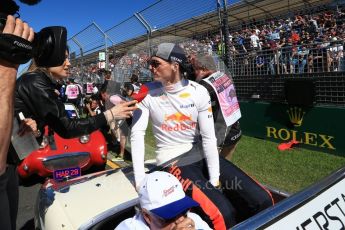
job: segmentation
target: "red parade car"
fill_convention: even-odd
[[[95,131],[88,135],[84,135],[76,138],[66,139],[60,137],[57,133],[50,131],[48,127],[46,127],[44,137],[42,142],[40,148],[32,152],[21,162],[17,168],[18,173],[23,179],[35,174],[44,177],[52,176],[56,179],[61,179],[65,177],[72,177],[79,176],[81,171],[87,170],[92,166],[100,167],[100,168],[105,166],[107,158],[107,144],[103,135],[99,130]],[[79,115],[74,105],[70,104],[65,104],[65,108],[68,114],[72,118],[78,118]]]

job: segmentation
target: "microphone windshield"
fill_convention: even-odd
[[[137,100],[138,102],[138,103],[142,101],[147,95],[149,93],[149,89],[146,85],[142,85],[140,88],[139,92],[135,94],[133,93],[131,97],[133,100]]]

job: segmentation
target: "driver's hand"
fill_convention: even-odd
[[[176,220],[175,225],[172,229],[173,230],[195,230],[195,224],[193,220],[191,218],[187,217],[180,217],[180,218]]]

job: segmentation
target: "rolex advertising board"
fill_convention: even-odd
[[[281,143],[296,140],[305,148],[310,148],[314,150],[337,153],[345,156],[345,107],[316,106],[312,107],[303,107],[279,104],[260,102],[241,102],[240,106],[242,114],[241,123],[241,127],[245,135],[262,138]]]

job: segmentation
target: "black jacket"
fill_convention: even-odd
[[[31,72],[23,74],[17,81],[15,95],[15,117],[20,112],[22,112],[26,118],[33,118],[37,123],[38,129],[43,133],[45,124],[47,125],[56,132],[63,138],[71,138],[83,135],[88,134],[102,127],[107,125],[106,119],[103,113],[97,115],[92,117],[77,119],[72,119],[68,118],[64,105],[58,98],[58,96],[55,90],[57,86],[56,82],[44,73],[42,72]]]

